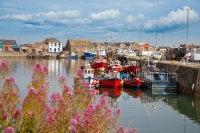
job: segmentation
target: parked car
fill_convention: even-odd
[[[181,60],[182,58],[186,59],[186,55],[187,51],[185,47],[181,47],[177,48],[173,48],[169,49],[166,53],[166,59],[169,60]]]
[[[155,60],[162,60],[163,53],[161,52],[154,52],[151,54],[151,58]]]

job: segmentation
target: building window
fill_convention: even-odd
[[[52,50],[52,48],[50,48],[50,53]]]
[[[57,45],[55,42],[54,46],[56,47]]]

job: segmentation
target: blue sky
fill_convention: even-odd
[[[0,39],[15,39],[19,44],[32,43],[43,41],[44,39],[53,37],[58,39],[64,44],[66,44],[68,38],[85,39],[90,39],[94,42],[100,42],[111,41],[110,37],[112,34],[112,41],[119,42],[130,42],[134,41],[139,42],[148,42],[154,46],[177,46],[184,43],[200,45],[200,0],[94,0],[33,0],[0,0]],[[187,10],[189,14],[188,17],[188,29],[187,26]]]

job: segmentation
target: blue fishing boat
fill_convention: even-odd
[[[84,54],[85,58],[88,59],[96,58],[97,57],[97,53],[95,52],[89,52],[85,51]]]
[[[78,59],[78,54],[76,52],[72,52],[68,57],[67,55],[67,59]]]

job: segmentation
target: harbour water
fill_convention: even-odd
[[[141,90],[137,90],[125,88],[121,88],[121,92],[118,96],[114,96],[110,97],[113,104],[112,108],[117,108],[121,109],[122,113],[120,118],[119,125],[122,125],[127,128],[132,128],[136,127],[140,133],[160,133],[158,132],[167,133],[200,133],[200,97],[193,97],[186,95],[179,94],[175,95],[154,95],[150,92],[145,89]],[[0,62],[5,61],[8,63],[11,69],[10,77],[14,77],[15,81],[20,89],[20,95],[24,98],[27,92],[27,87],[31,80],[31,75],[33,67],[36,63],[40,63],[45,66],[49,67],[49,75],[48,80],[50,84],[50,93],[59,91],[59,87],[58,78],[61,76],[66,76],[68,85],[73,87],[73,83],[74,75],[76,72],[85,61],[83,60],[69,60],[63,59],[59,60],[53,59],[41,59],[41,60],[21,58],[0,58]],[[0,81],[0,90],[2,86],[2,81]]]

